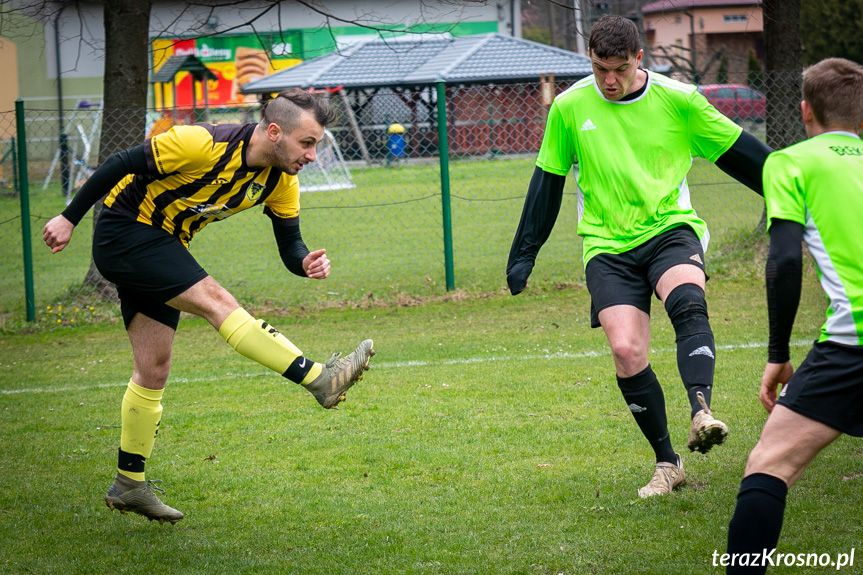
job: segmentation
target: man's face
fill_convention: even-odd
[[[273,141],[272,152],[272,165],[291,175],[295,175],[308,163],[315,161],[316,157],[316,145],[323,138],[324,128],[315,119],[311,112],[302,112],[298,127],[289,133],[280,130],[277,138]]]
[[[633,86],[636,82],[639,65],[643,56],[643,50],[639,50],[637,54],[626,59],[615,56],[607,58],[601,58],[591,54],[591,61],[596,83],[605,98],[612,101],[617,101],[633,91]]]

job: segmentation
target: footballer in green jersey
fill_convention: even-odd
[[[86,181],[67,208],[43,227],[43,239],[54,254],[68,246],[76,225],[96,202],[107,195],[93,232],[93,261],[104,277],[115,284],[134,358],[132,375],[121,404],[121,427],[116,476],[104,499],[110,509],[141,514],[154,521],[175,523],[184,518],[181,512],[163,503],[154,492],[162,490],[145,478],[145,461],[150,457],[162,415],[161,401],[170,370],[173,338],[182,311],[205,318],[235,351],[304,386],[324,408],[333,408],[345,399],[345,392],[361,378],[374,352],[372,339],[367,339],[343,359],[337,354],[325,363],[311,361],[288,339],[267,322],[252,317],[237,300],[200,266],[188,249],[193,236],[207,224],[261,204],[271,223],[282,261],[288,270],[301,277],[325,280],[331,269],[325,249],[310,251],[303,242],[299,227],[299,188],[296,174],[316,158],[316,146],[335,115],[327,103],[301,90],[289,90],[279,94],[263,106],[261,122],[244,125],[207,125],[179,126],[146,140],[143,144],[114,154]],[[243,246],[241,239],[224,248],[227,253],[240,254]]]
[[[764,167],[764,186],[770,244],[765,272],[769,325],[768,356],[761,382],[760,399],[769,415],[759,440],[749,456],[728,532],[728,561],[751,562],[752,558],[768,556],[776,547],[783,524],[787,492],[816,456],[843,433],[863,438],[863,266],[863,143],[858,135],[863,122],[863,66],[842,58],[828,58],[804,70],[801,114],[808,139],[770,155]],[[801,294],[803,241],[816,261],[820,282],[828,300],[827,316],[816,342],[796,371],[790,361],[789,340]],[[765,573],[766,564],[759,564],[757,569],[728,568],[727,573]],[[791,522],[783,528],[795,529]]]
[[[663,391],[648,361],[651,299],[655,296],[662,301],[676,333],[678,369],[692,407],[688,449],[704,453],[725,440],[728,426],[714,418],[710,407],[716,348],[708,319],[705,297],[704,253],[709,239],[707,224],[695,214],[686,177],[695,156],[707,159],[755,191],[761,194],[761,169],[770,149],[713,108],[695,87],[643,69],[638,30],[630,20],[617,16],[602,16],[591,29],[588,49],[594,74],[579,81],[556,97],[549,111],[544,135],[507,265],[507,284],[514,295],[524,290],[541,246],[548,238],[561,207],[565,177],[577,162],[577,233],[582,237],[586,282],[591,295],[591,326],[603,328],[611,348],[618,384],[625,402],[655,454],[655,469],[651,481],[637,492],[643,497],[667,494],[684,481],[682,460],[673,447],[668,430]]]
[[[692,206],[686,178],[695,155],[715,162],[740,136],[742,129],[709,104],[693,85],[688,85],[648,71],[642,91],[637,97],[614,101],[606,100],[597,88],[593,76],[581,80],[557,97],[550,108],[543,141],[536,164],[544,172],[566,176],[577,158],[578,164],[577,178],[579,207],[578,234],[584,238],[584,264],[598,253],[619,253],[631,250],[664,231],[685,225],[693,229],[705,248],[709,237],[705,222],[698,217]],[[651,118],[649,128],[645,126],[645,118]]]
[[[857,132],[837,130],[823,133],[770,155],[765,166],[764,175],[768,230],[774,220],[787,220],[803,225],[803,238],[816,263],[821,285],[828,299],[827,317],[818,340],[856,346],[863,345],[863,239],[863,146]]]

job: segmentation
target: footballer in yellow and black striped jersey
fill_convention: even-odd
[[[186,126],[178,126],[145,142],[144,149],[149,173],[144,175],[129,175],[112,189],[105,201],[107,207],[135,218],[139,222],[157,226],[177,237],[187,246],[194,235],[208,224],[263,203],[273,216],[289,221],[299,214],[299,178],[275,167],[253,168],[246,163],[244,153],[256,125],[221,124],[217,125],[200,124]]]

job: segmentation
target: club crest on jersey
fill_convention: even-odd
[[[265,185],[258,182],[253,181],[249,185],[246,190],[246,196],[249,201],[254,202],[258,200],[261,196],[265,189]]]

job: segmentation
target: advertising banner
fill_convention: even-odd
[[[206,83],[207,97],[210,106],[227,106],[247,103],[247,98],[238,92],[241,85],[283,69],[299,64],[303,60],[292,57],[293,49],[299,50],[302,39],[300,33],[272,33],[270,34],[227,36],[191,39],[157,39],[152,42],[153,68],[156,72],[170,56],[192,54],[202,61],[216,76],[216,80],[210,80]],[[194,86],[197,93],[193,94],[193,82],[189,73],[179,72],[175,78],[176,91],[159,87],[154,90],[157,107],[186,107],[195,104],[202,106],[205,100],[201,82]],[[252,95],[249,101],[257,101]],[[177,102],[173,101],[175,93]]]

